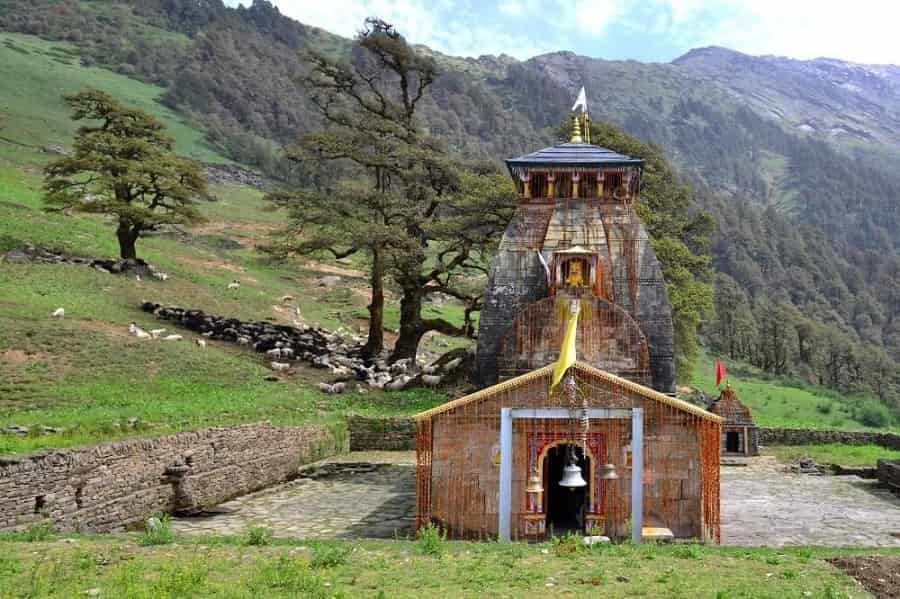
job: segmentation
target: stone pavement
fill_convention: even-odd
[[[321,474],[315,478],[303,478],[222,504],[216,508],[217,514],[198,517],[173,519],[173,527],[177,532],[244,533],[249,526],[258,525],[270,528],[276,536],[307,538],[405,537],[414,525],[415,509],[415,457],[413,452],[357,452],[323,461],[315,466]],[[722,466],[722,543],[732,545],[817,545],[900,546],[900,499],[876,487],[874,482],[851,476],[818,476],[788,473],[772,459],[764,457],[749,460],[747,466]]]
[[[415,520],[415,452],[357,452],[322,461],[312,467],[322,473],[312,478],[302,478],[221,504],[207,515],[173,518],[173,530],[185,533],[209,533],[242,534],[251,526],[263,526],[272,530],[275,536],[305,538],[386,538],[403,537],[411,533]]]
[[[884,489],[877,488],[877,482],[850,476],[813,475],[784,472],[784,465],[776,464],[772,457],[750,459],[748,467],[722,467],[722,543],[730,545],[752,545],[893,546],[900,546],[900,499]]]

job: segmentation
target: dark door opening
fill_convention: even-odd
[[[546,522],[547,532],[558,536],[573,531],[583,532],[585,527],[585,508],[588,495],[588,486],[571,489],[559,486],[569,455],[568,450],[572,446],[577,459],[576,463],[581,469],[583,479],[590,484],[590,459],[585,457],[580,447],[561,444],[549,449],[543,463],[547,518]]]
[[[737,453],[741,452],[740,433],[736,431],[727,431],[726,434],[726,452],[733,453]]]

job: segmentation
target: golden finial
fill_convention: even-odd
[[[581,129],[578,117],[577,115],[573,115],[573,130],[571,140],[571,142],[576,143],[582,143],[583,141],[581,134]]]
[[[591,143],[590,130],[590,119],[589,114],[585,111],[583,114],[584,125],[583,130],[583,138],[584,142],[589,144]]]

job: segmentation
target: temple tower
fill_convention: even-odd
[[[643,161],[591,144],[586,103],[580,95],[581,113],[573,115],[573,139],[505,162],[520,194],[519,206],[502,239],[489,278],[480,320],[477,353],[477,379],[483,387],[544,366],[557,359],[566,320],[559,315],[571,299],[578,298],[582,306],[578,335],[578,358],[596,367],[667,393],[674,392],[673,328],[671,310],[660,265],[634,209],[639,197]]]

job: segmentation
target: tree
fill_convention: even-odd
[[[292,218],[282,238],[289,241],[281,247],[298,252],[326,251],[335,256],[365,251],[371,259],[371,287],[369,337],[364,351],[371,356],[381,351],[384,280],[389,274],[402,292],[400,334],[390,360],[414,358],[423,333],[434,329],[450,335],[472,335],[474,328],[469,321],[460,327],[440,318],[422,319],[422,302],[430,294],[442,292],[465,302],[467,315],[479,308],[480,294],[464,284],[471,275],[486,272],[486,253],[496,243],[513,211],[514,193],[510,182],[485,165],[466,165],[446,151],[442,144],[422,131],[416,113],[438,71],[432,58],[415,51],[391,25],[377,19],[368,19],[357,37],[351,62],[341,62],[317,51],[306,54],[309,73],[303,84],[311,90],[310,98],[327,127],[304,136],[286,153],[294,162],[322,161],[334,164],[332,175],[302,189],[272,195],[272,199],[291,206]]]
[[[64,97],[73,112],[72,119],[100,122],[92,126],[81,126],[76,135],[73,154],[53,161],[45,167],[45,200],[50,210],[67,210],[113,216],[117,223],[116,233],[122,260],[137,260],[136,242],[144,234],[166,224],[191,224],[201,221],[202,217],[194,206],[194,197],[205,194],[206,182],[202,169],[194,162],[176,155],[173,150],[174,141],[163,133],[164,126],[152,116],[142,111],[123,106],[107,93],[97,90],[88,90]]]

